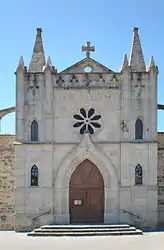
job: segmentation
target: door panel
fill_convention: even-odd
[[[78,165],[73,173],[70,180],[69,203],[70,219],[70,223],[77,224],[94,224],[103,223],[104,219],[104,185],[103,178],[100,172],[96,166],[91,162],[87,160]]]
[[[71,223],[76,224],[81,224],[85,223],[84,218],[85,218],[86,210],[86,191],[80,189],[80,190],[73,188],[72,188],[70,192],[70,219]],[[82,202],[81,204],[79,203]]]
[[[87,217],[88,223],[103,223],[104,219],[104,215],[103,200],[103,190],[94,188],[96,189],[91,189],[87,191],[87,203],[88,219]]]

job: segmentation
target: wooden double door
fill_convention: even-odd
[[[70,180],[69,195],[69,201],[70,223],[72,224],[99,224],[104,222],[104,185],[103,178],[100,172],[96,166],[89,160],[86,160],[80,164],[74,171]]]

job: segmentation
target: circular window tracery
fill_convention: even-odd
[[[87,111],[83,108],[81,108],[79,114],[76,114],[73,116],[76,121],[77,119],[77,122],[72,126],[76,128],[80,127],[80,134],[84,134],[85,132],[89,132],[90,134],[94,134],[96,128],[100,128],[102,126],[96,121],[99,121],[101,119],[101,115],[95,115],[95,110],[92,108],[91,108]]]
[[[84,72],[88,73],[92,72],[92,68],[90,66],[86,66],[84,69]]]

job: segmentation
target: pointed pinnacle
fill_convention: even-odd
[[[42,37],[42,30],[41,28],[37,28],[37,31],[36,38],[34,46],[33,53],[30,64],[29,69],[29,71],[37,72],[41,72],[43,68],[43,67],[45,64],[45,59],[43,46]]]
[[[46,64],[50,66],[52,65],[51,59],[50,56],[48,56],[47,61],[47,63]]]
[[[153,56],[151,56],[149,66],[151,68],[155,68],[156,64],[155,66],[155,62]]]
[[[17,69],[18,70],[19,69],[23,69],[24,71],[24,61],[22,56],[21,55]]]
[[[42,29],[41,28],[37,28],[36,40],[35,43],[33,51],[35,53],[42,53],[40,52],[44,53],[42,39],[42,34],[41,36],[42,32]]]
[[[138,28],[135,27],[133,30],[134,33],[132,45],[130,59],[130,65],[132,70],[139,71],[145,71],[146,68],[145,65],[143,54],[142,50],[139,36],[138,32]]]
[[[124,57],[123,64],[121,66],[121,71],[128,68],[128,61],[127,54],[125,54]]]
[[[23,56],[21,56],[19,62],[19,67],[20,65],[23,69],[24,67],[24,63]]]
[[[45,66],[43,66],[43,72],[44,72],[48,69],[52,71],[53,69],[50,56],[48,56],[47,60],[47,64],[46,62]]]
[[[153,56],[151,56],[150,59],[149,66],[148,64],[147,69],[148,71],[152,69],[155,70],[158,68],[156,67],[155,62]]]

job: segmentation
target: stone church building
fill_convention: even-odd
[[[90,54],[96,50],[88,41],[86,46],[82,46],[82,51],[86,54],[85,58],[61,72],[57,72],[56,68],[52,65],[50,57],[45,60],[42,38],[42,29],[37,29],[36,39],[29,68],[25,66],[22,56],[16,71],[16,135],[0,135],[0,142],[0,228],[13,228],[18,231],[27,230],[45,224],[102,224],[113,224],[126,223],[143,227],[156,227],[164,224],[164,166],[164,140],[163,133],[157,133],[157,113],[159,105],[157,105],[157,83],[158,69],[152,56],[149,65],[146,67],[139,37],[138,28],[134,28],[132,47],[129,61],[125,54],[119,73],[114,71],[92,59]],[[0,114],[0,119],[4,116]]]

